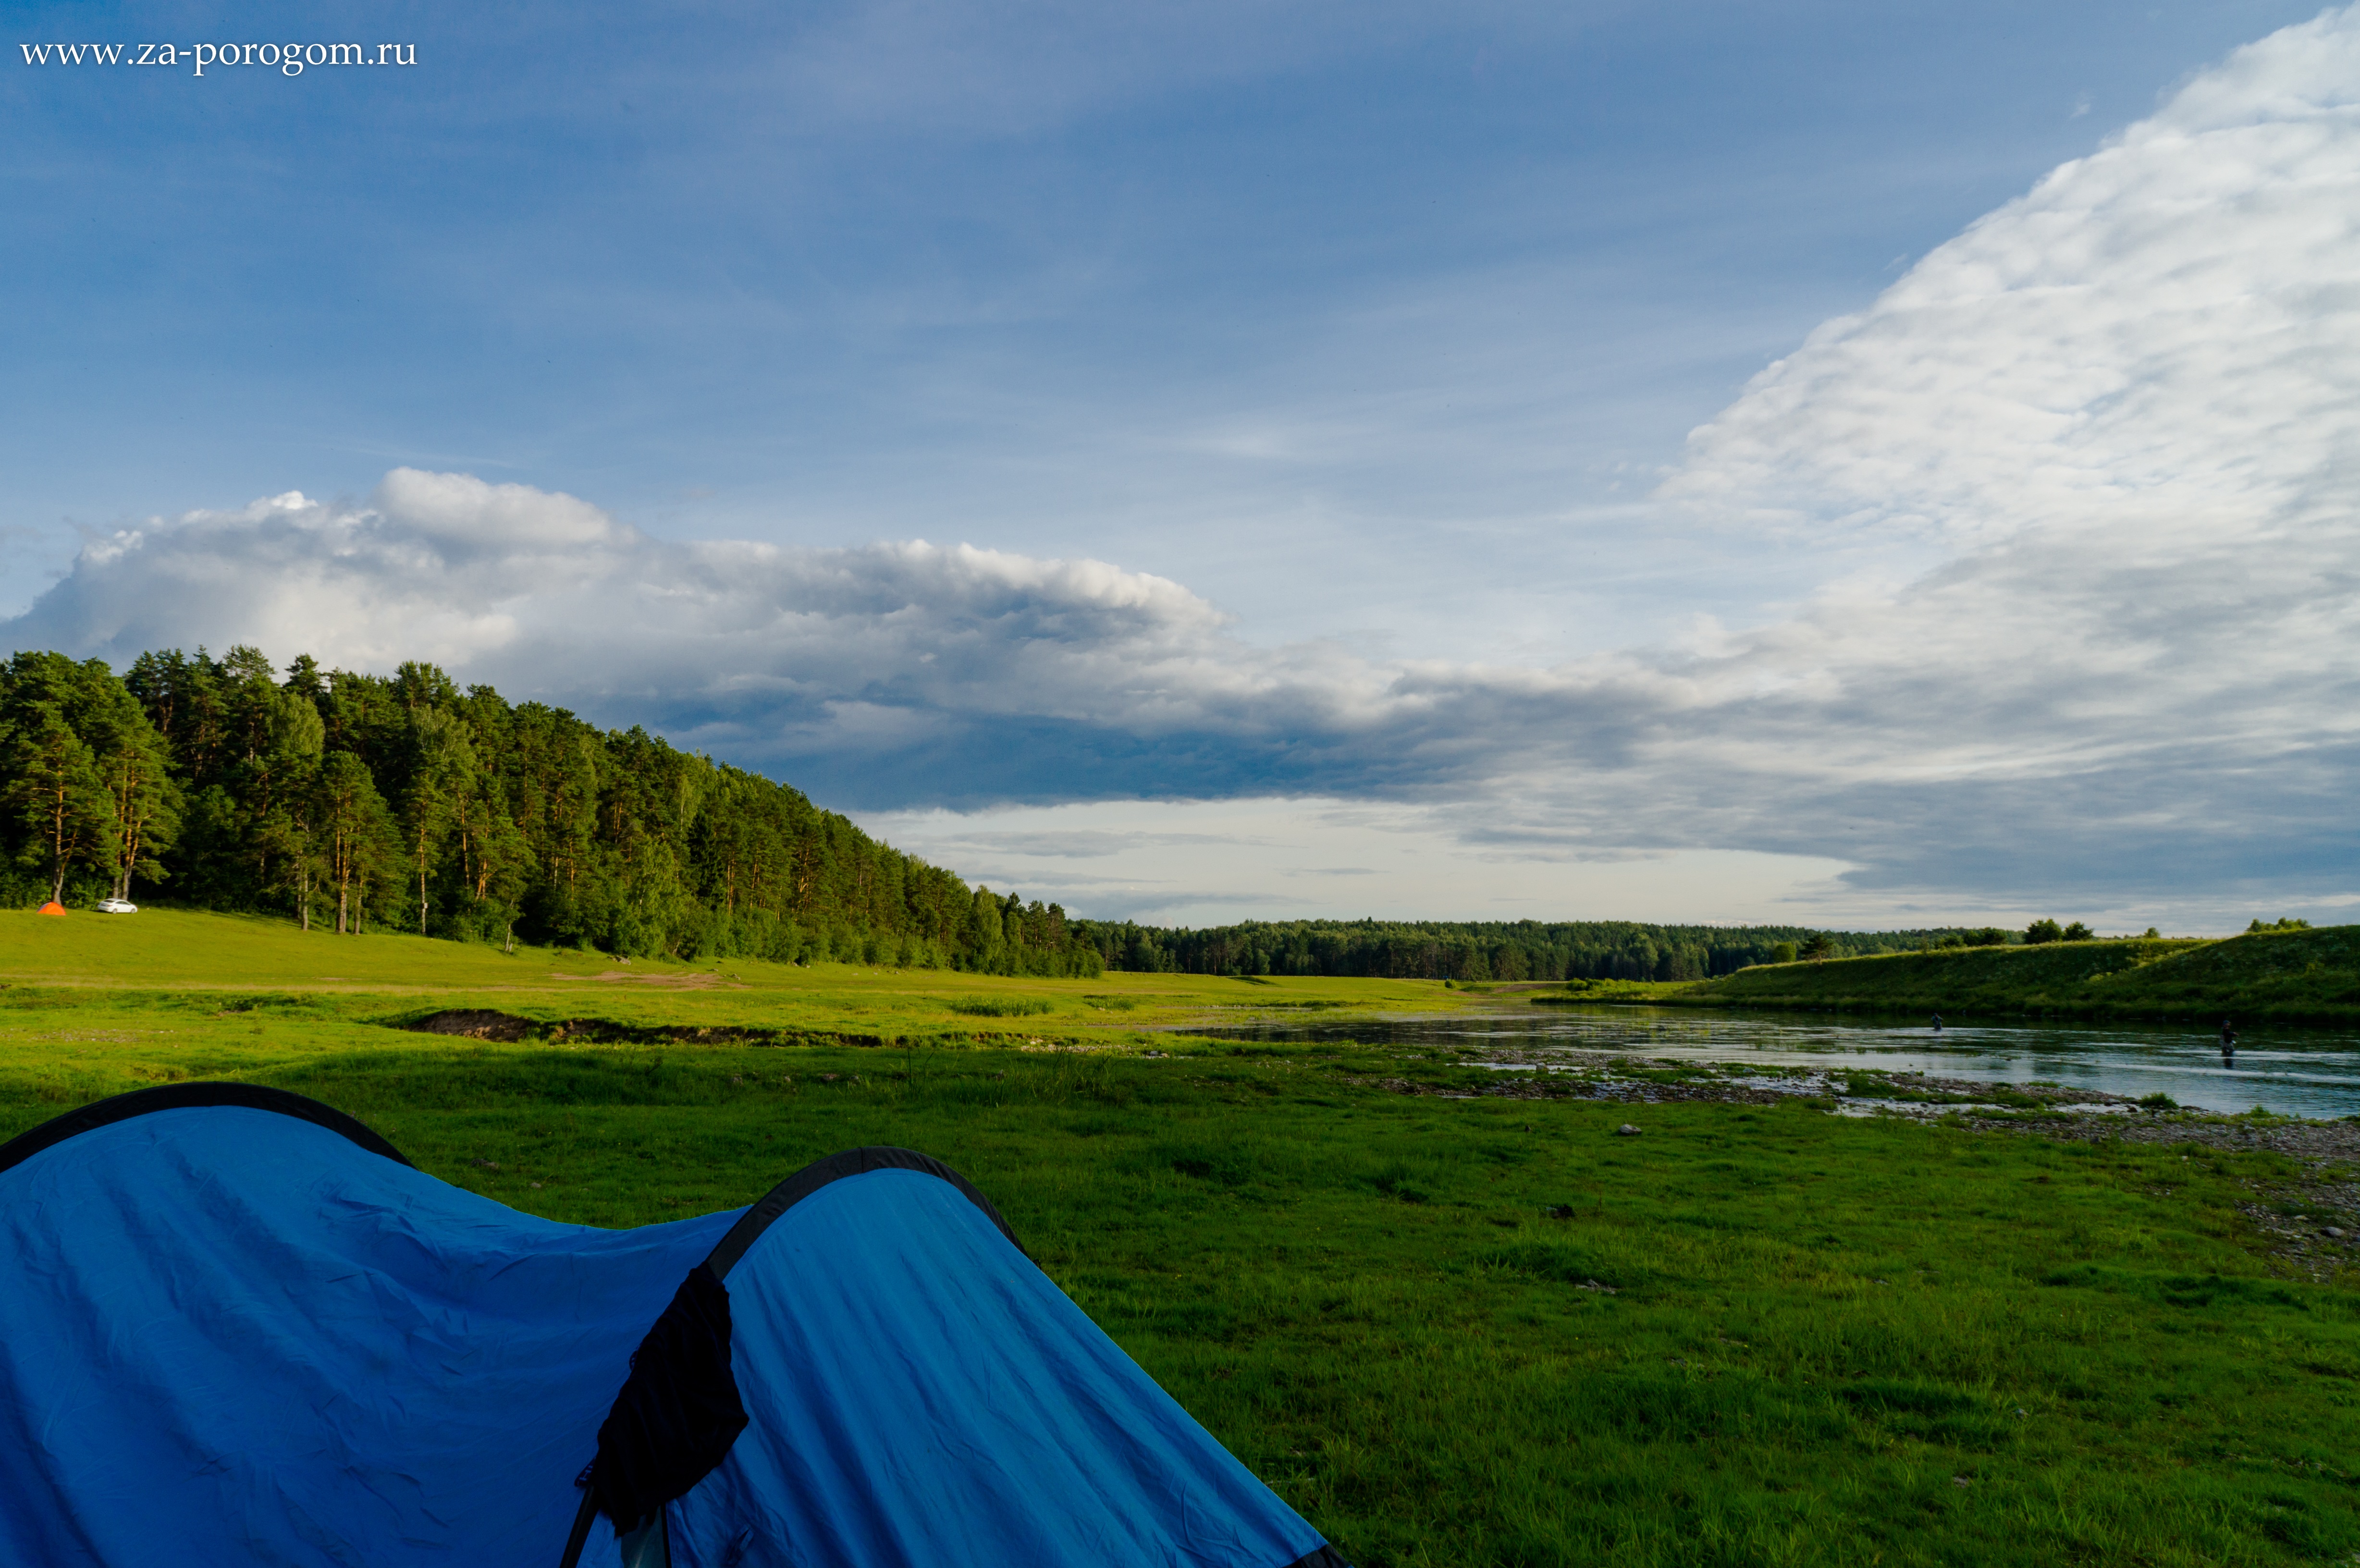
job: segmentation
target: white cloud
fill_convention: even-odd
[[[563,570],[572,568],[586,554],[635,543],[635,535],[589,504],[565,495],[552,495],[517,484],[491,485],[470,476],[399,468],[387,474],[377,495],[381,514],[438,549],[445,564],[468,563],[477,558],[504,562],[554,558]],[[300,495],[282,497],[290,510],[302,508]]]
[[[1272,728],[1311,713],[1315,726],[1349,703],[1350,671],[1316,648],[1248,657],[1226,633],[1223,615],[1176,583],[1093,561],[1052,561],[923,540],[823,550],[726,540],[679,544],[652,539],[571,496],[401,468],[364,504],[329,504],[290,492],[230,512],[202,511],[88,539],[70,576],[6,628],[16,646],[49,645],[123,660],[149,647],[250,641],[281,660],[305,651],[331,663],[374,670],[410,658],[592,706],[646,704],[716,727],[760,753],[894,748],[992,715],[1156,734],[1206,724]]]
[[[2355,429],[2337,414],[2360,388],[2355,327],[2360,304],[2360,29],[2344,11],[2273,35],[2191,82],[2168,105],[1929,254],[1863,312],[1825,322],[1797,352],[1760,373],[1736,405],[1691,437],[1688,463],[1664,493],[1743,518],[1810,531],[1849,527],[1972,548],[2029,534],[2136,532],[2152,544],[2173,544],[2269,528],[2311,503],[2348,504]]]
[[[2092,888],[2091,913],[2162,898],[2346,898],[2360,885],[2360,839],[2348,823],[2360,743],[2360,24],[2342,11],[2254,44],[2191,82],[2161,110],[1928,255],[1863,312],[1828,322],[1696,435],[1652,514],[1682,539],[1767,533],[1824,549],[1841,570],[1808,602],[1735,628],[1702,623],[1689,644],[1545,668],[1368,659],[1320,642],[1257,648],[1214,606],[1175,582],[1102,563],[912,542],[825,550],[654,540],[573,497],[398,469],[365,505],[322,505],[291,495],[91,539],[70,576],[7,629],[13,640],[125,658],[145,647],[241,640],[370,669],[417,657],[617,723],[640,721],[869,809],[1142,797],[1350,799],[1423,812],[1417,831],[1495,877],[1676,877],[1656,852],[1762,853],[1846,868],[1843,897],[1899,911],[1922,896],[2003,905],[2015,890]],[[1201,844],[1092,838],[1096,824],[1019,816],[967,824],[983,867],[1068,831],[1101,896],[1203,909],[1204,887],[1137,868],[1210,864]],[[1327,846],[1239,859],[1232,892],[1299,902],[1311,879],[1382,865],[1333,806],[1286,820]]]
[[[1665,497],[1734,526],[1770,527],[1945,558],[1906,582],[1836,583],[1806,613],[1677,669],[1717,696],[1718,724],[1669,747],[1720,772],[1742,766],[1789,810],[1811,799],[1862,814],[1863,835],[1916,822],[1918,846],[1896,842],[1873,857],[1893,867],[2005,833],[1957,822],[1971,804],[2010,812],[2015,832],[2085,877],[2091,850],[2147,858],[2155,879],[2317,876],[2354,880],[2353,845],[2332,802],[2348,788],[2360,693],[2360,438],[2347,413],[2360,395],[2360,28],[2348,10],[2277,34],[2193,81],[2163,109],[1928,256],[1863,313],[1827,323],[1696,436]],[[1898,802],[1911,794],[1942,810],[1911,813]]]

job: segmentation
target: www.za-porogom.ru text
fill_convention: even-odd
[[[285,76],[299,76],[307,67],[416,66],[418,47],[413,43],[202,43],[192,45],[164,43],[19,43],[25,65],[158,67],[193,66],[193,76],[202,78],[209,68],[275,68]]]

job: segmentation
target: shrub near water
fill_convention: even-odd
[[[1037,1016],[1053,1011],[1052,1003],[1038,998],[995,996],[965,998],[947,1003],[948,1010],[965,1016],[1001,1018]]]

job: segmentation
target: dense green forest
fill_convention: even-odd
[[[1716,977],[1753,964],[1796,959],[1849,957],[1945,945],[1993,945],[2023,939],[1994,930],[1970,931],[1950,929],[1866,933],[1823,932],[1802,927],[1663,925],[1622,921],[1418,922],[1305,920],[1189,930],[1080,920],[1075,929],[1102,954],[1108,968],[1131,971],[1260,975],[1364,976],[1487,981],[1599,979],[1686,980]]]
[[[1099,974],[1098,948],[1078,938],[1061,908],[996,894],[880,844],[791,788],[673,747],[639,729],[604,732],[557,707],[508,702],[486,685],[461,690],[432,665],[407,663],[390,679],[327,670],[302,657],[280,674],[257,649],[240,647],[222,657],[148,652],[120,678],[103,661],[20,651],[0,671],[0,841],[15,900],[139,898],[216,909],[282,913],[306,926],[355,934],[387,927],[463,940],[585,945],[625,955],[838,960],[1040,975]]]

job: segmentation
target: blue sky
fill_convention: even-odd
[[[415,71],[12,70],[0,78],[7,131],[5,521],[19,556],[63,567],[69,518],[94,525],[282,492],[362,493],[398,463],[574,492],[655,533],[837,543],[923,535],[1052,555],[1085,551],[1190,583],[1274,637],[1355,620],[1260,575],[1367,539],[1432,562],[1535,547],[1567,507],[1612,499],[1618,464],[1658,466],[1766,360],[2063,158],[2087,150],[2192,69],[2308,10],[2299,5],[1243,6],[446,6],[8,7],[12,38],[398,38],[420,45]]]
[[[1780,637],[1873,580],[1887,609],[1992,544],[1975,525],[1837,527],[1860,469],[1767,472],[1742,452],[1748,382],[1830,320],[1866,310],[1947,242],[2148,115],[2235,49],[2315,14],[2307,5],[1251,5],[6,6],[8,41],[392,40],[417,45],[415,69],[279,71],[1,65],[8,318],[0,330],[0,561],[18,632],[116,656],[137,642],[245,640],[366,664],[413,651],[779,772],[935,854],[1119,913],[1360,912],[1369,895],[1253,878],[1251,855],[1219,888],[1193,882],[1132,801],[1166,796],[1323,866],[1342,809],[1405,812],[1392,839],[1459,869],[1389,884],[1389,909],[1485,914],[1514,880],[1523,912],[1907,916],[2033,908],[2217,920],[2258,897],[2333,912],[2360,862],[2317,836],[2338,736],[2313,725],[2279,798],[2164,870],[2154,834],[2214,785],[2171,797],[2029,735],[2013,760],[1957,762],[1944,787],[2077,802],[2020,855],[1884,801],[1910,765],[1878,762],[1752,819],[1717,805],[1572,823],[1578,800],[1655,799],[1697,759],[1647,758],[1584,660],[1689,681],[1716,637]],[[544,590],[447,549],[412,610],[364,613],[388,577],[330,583],[238,533],[182,539],[279,593],[143,586],[87,547],[155,518],[224,517],[296,491],[324,516],[457,517],[505,485],[581,498],[607,521],[552,536]],[[807,617],[748,656],[661,637],[619,654],[563,582],[602,550],[705,562],[757,546],[801,561],[764,605]],[[1563,757],[1510,754],[1443,721],[1480,709],[1501,728],[1564,723],[1592,737]],[[1131,834],[1122,852],[1010,860],[1043,833]],[[808,623],[812,574],[860,583],[861,617]],[[1925,506],[1949,518],[2016,460],[1965,441],[1991,467]],[[1823,751],[1809,724],[1745,743],[1751,770],[1782,748]],[[1666,503],[1666,476],[1689,495],[1758,487],[1735,512]],[[1907,472],[1950,411],[1886,439]],[[477,493],[387,484],[410,471],[481,482]],[[1112,704],[1106,669],[1161,671]],[[2236,176],[2259,191],[2284,172],[2265,157]],[[1102,664],[1048,667],[1087,643]],[[2085,844],[2092,811],[2121,830]]]

